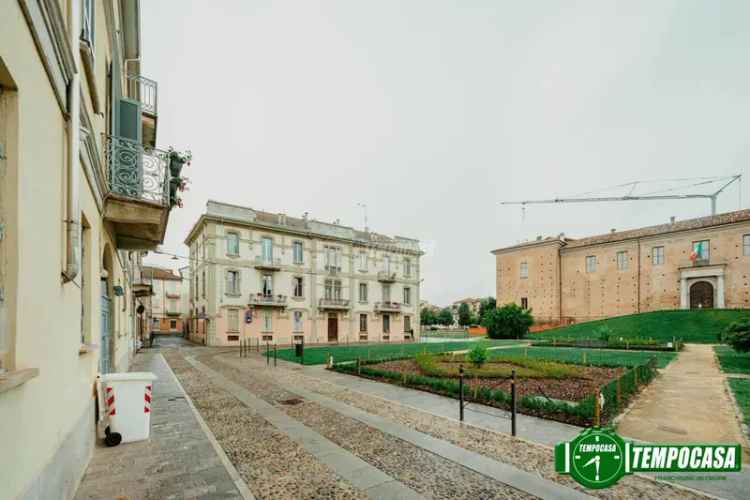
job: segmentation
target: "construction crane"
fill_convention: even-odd
[[[521,205],[525,216],[526,205],[539,204],[574,203],[597,202],[626,201],[678,200],[693,199],[710,199],[711,215],[716,215],[716,202],[719,195],[728,187],[735,182],[741,183],[742,173],[737,175],[718,177],[706,177],[675,179],[670,179],[659,181],[636,181],[605,188],[601,191],[615,189],[629,188],[628,194],[621,196],[608,196],[586,197],[587,192],[577,197],[569,197],[535,200],[511,201],[501,201],[500,205]],[[678,181],[699,181],[693,184],[637,195],[633,193],[639,185],[657,182],[676,182]],[[674,191],[695,187],[708,185],[711,184],[719,184],[718,189],[708,193],[674,194],[665,194]],[[740,189],[740,207],[741,205],[741,187]]]

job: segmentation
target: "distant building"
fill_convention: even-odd
[[[533,309],[535,320],[548,324],[566,323],[661,309],[716,308],[750,308],[750,209],[625,231],[617,231],[576,240],[563,236],[544,238],[492,251],[496,258],[496,280],[498,304],[514,302],[525,308]]]
[[[150,310],[150,316],[151,320],[150,331],[157,334],[180,334],[183,330],[183,313],[181,297],[182,287],[182,278],[169,269],[150,266],[144,266],[141,273],[142,279],[144,283],[151,285],[152,291]]]
[[[303,340],[308,343],[328,343],[370,341],[400,341],[418,336],[420,292],[420,258],[422,254],[417,240],[397,236],[390,237],[337,224],[265,212],[209,200],[206,211],[195,224],[184,242],[190,248],[191,304],[191,339],[210,345],[238,345],[241,338],[284,345]]]

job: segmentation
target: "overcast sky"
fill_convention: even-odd
[[[498,201],[573,195],[631,181],[741,173],[750,160],[750,69],[748,65],[750,2],[744,1],[474,1],[402,0],[352,1],[219,1],[151,0],[142,2],[143,74],[159,82],[159,145],[193,150],[194,160],[185,173],[193,182],[182,209],[172,210],[164,250],[187,255],[184,238],[209,198],[297,216],[307,211],[316,219],[363,227],[363,215],[356,203],[367,203],[371,230],[421,239],[424,251],[422,298],[441,305],[468,296],[495,295],[493,249],[542,235],[580,236],[665,222],[671,214],[681,219],[709,214],[707,200],[532,206],[522,220],[520,207],[499,207]],[[720,212],[738,209],[740,189],[731,187],[719,200]],[[150,256],[148,260],[175,268],[186,263]],[[748,181],[743,185],[743,200],[750,200]]]

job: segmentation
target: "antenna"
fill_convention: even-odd
[[[368,223],[367,209],[367,205],[363,203],[357,203],[357,206],[362,208],[363,209],[364,219],[364,230],[365,232],[369,232]]]

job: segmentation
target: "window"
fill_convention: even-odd
[[[273,282],[272,275],[268,274],[264,274],[262,277],[262,294],[267,297],[273,295]]]
[[[664,246],[657,246],[652,248],[652,265],[664,265]]]
[[[302,311],[294,311],[293,320],[294,318],[294,330],[295,332],[299,332],[303,331],[303,315]]]
[[[240,295],[240,282],[239,284],[240,276],[239,271],[233,270],[229,270],[226,274],[226,294],[231,295]]]
[[[404,287],[403,292],[403,301],[404,305],[410,305],[411,303],[411,289],[408,287]]]
[[[383,331],[384,334],[389,334],[390,332],[390,315],[385,313],[382,317],[382,321]]]
[[[750,235],[743,235],[743,255],[746,256],[750,256]]]
[[[368,288],[367,283],[359,283],[359,302],[367,303],[368,299]]]
[[[263,314],[263,322],[262,326],[264,332],[271,332],[272,330],[272,316],[271,311],[264,311]]]
[[[404,319],[404,333],[412,334],[411,333],[411,316],[405,314]]]
[[[592,273],[596,272],[596,257],[594,256],[587,256],[585,260],[586,270],[587,273]]]
[[[368,321],[367,314],[360,314],[359,317],[359,331],[362,332],[367,332]]]
[[[366,251],[360,251],[359,256],[359,269],[365,272],[368,268],[368,256]]]
[[[404,276],[408,278],[409,277],[411,276],[411,259],[405,257],[404,262]]]
[[[226,254],[235,256],[239,255],[239,240],[240,242],[239,234],[235,232],[228,232],[226,238],[226,246],[227,244]]]
[[[82,41],[86,42],[92,50],[92,54],[94,53],[95,29],[95,14],[94,7],[95,3],[94,0],[83,0],[82,5],[82,14],[81,27],[82,29],[80,37]]]
[[[334,290],[333,288],[334,294],[334,299],[339,300],[342,298],[342,286],[341,281],[336,280],[335,282],[334,280]]]
[[[261,240],[261,246],[262,258],[263,262],[267,263],[271,263],[273,260],[273,242],[272,238],[268,237],[263,237]]]
[[[524,309],[528,309],[528,298],[526,297],[522,297],[521,300],[521,308]]]
[[[710,257],[710,240],[702,240],[693,242],[693,251],[695,255],[695,260],[704,261],[708,261]]]
[[[294,277],[293,280],[293,291],[294,297],[300,298],[304,296],[303,285],[303,278],[301,277]]]
[[[521,262],[520,267],[520,278],[523,279],[527,279],[528,277],[528,263],[526,262]]]
[[[303,243],[299,241],[294,241],[292,245],[293,255],[293,260],[294,264],[298,264],[299,265],[303,263]]]
[[[202,296],[205,300],[206,296],[206,274],[205,269],[202,273]]]
[[[228,331],[235,332],[239,331],[239,309],[229,309],[227,315],[227,319]]]
[[[333,270],[341,270],[340,263],[340,258],[341,252],[340,248],[336,247],[325,247],[326,257],[326,269]]]
[[[325,282],[324,295],[325,299],[330,300],[332,299],[339,300],[342,298],[342,286],[341,281],[337,280],[326,280]]]
[[[170,329],[172,330],[176,330],[177,328],[177,321],[175,320],[170,320]]]
[[[390,302],[391,300],[391,289],[390,284],[383,284],[382,287],[382,300],[385,302]]]
[[[617,270],[623,271],[628,269],[628,255],[627,251],[618,251],[616,255]]]
[[[385,255],[384,258],[384,266],[383,264],[384,269],[383,269],[386,273],[390,273],[391,263],[391,258],[389,255]]]

